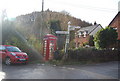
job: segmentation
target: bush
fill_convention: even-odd
[[[117,41],[117,36],[118,38],[117,34],[118,35],[115,29],[114,29],[110,27],[106,27],[105,29],[101,29],[101,30],[97,32],[94,38],[95,46],[97,49],[110,48],[116,47],[113,45],[115,45]]]

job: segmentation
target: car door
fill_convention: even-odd
[[[0,59],[2,59],[2,51],[0,49]]]
[[[2,45],[0,45],[0,59],[2,59]]]

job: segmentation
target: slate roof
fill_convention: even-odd
[[[88,31],[88,35],[89,34],[95,30],[98,26],[101,26],[101,28],[103,27],[99,24],[91,26],[81,28],[81,29],[76,32],[78,32],[82,31],[80,32],[84,31]]]

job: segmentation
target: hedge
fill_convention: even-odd
[[[67,60],[71,61],[69,60],[73,61],[71,60],[78,61],[118,61],[119,59],[118,60],[119,52],[118,50],[109,50],[111,49],[103,50],[99,50],[88,48],[79,48],[81,49],[71,50],[73,49],[69,50],[68,51],[68,56]],[[64,53],[60,53],[58,54],[59,60],[62,59],[61,56],[64,56]]]

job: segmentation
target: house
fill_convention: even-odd
[[[119,11],[112,21],[111,20],[110,24],[107,26],[115,28],[117,30],[118,34],[118,40],[120,40],[120,11]]]
[[[84,45],[84,44],[89,42],[90,37],[93,36],[94,37],[97,32],[101,29],[104,28],[99,24],[95,24],[92,26],[84,27],[80,29],[75,33],[75,37],[74,41],[76,45],[76,49],[77,48]]]

